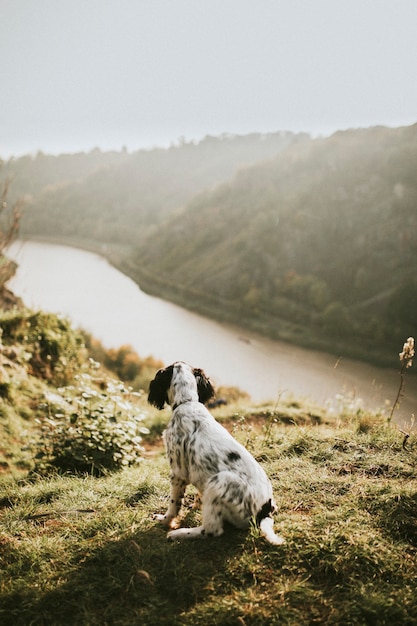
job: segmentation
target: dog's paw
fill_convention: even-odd
[[[155,514],[151,517],[156,521],[157,521],[163,525],[168,527],[169,526],[170,526],[172,520],[165,515],[161,514]]]
[[[155,514],[151,517],[157,521],[165,527],[172,529],[176,529],[179,528],[180,524],[180,520],[177,518],[172,518],[162,514]]]
[[[191,529],[187,528],[177,528],[179,529],[174,529],[167,533],[167,538],[169,541],[173,541],[178,540],[180,541],[191,538],[192,534]]]
[[[205,537],[206,533],[203,527],[195,527],[191,528],[180,528],[172,530],[167,533],[167,539],[171,541],[176,541],[176,540],[180,541]]]

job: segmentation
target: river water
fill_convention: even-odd
[[[11,290],[23,299],[27,306],[61,314],[71,319],[74,325],[89,331],[108,348],[129,344],[143,357],[151,355],[167,364],[177,360],[183,360],[203,369],[217,385],[233,385],[245,390],[257,401],[278,401],[284,394],[302,398],[308,398],[317,403],[338,404],[342,395],[344,402],[353,401],[365,407],[389,409],[395,399],[399,382],[398,371],[376,368],[363,363],[271,340],[229,325],[220,324],[158,298],[147,295],[131,280],[98,255],[70,247],[34,242],[14,242],[7,254],[19,264],[16,276],[7,283]],[[417,392],[415,378],[407,380],[406,395],[396,413],[397,421],[410,422],[411,414],[417,412]]]

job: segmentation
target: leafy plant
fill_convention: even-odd
[[[74,330],[67,319],[43,311],[35,312],[26,309],[8,312],[1,315],[1,323],[3,332],[2,337],[3,343],[10,346],[19,343],[26,352],[29,365],[29,373],[33,375],[59,385],[64,385],[70,382],[74,374],[86,358],[83,339],[80,333]]]
[[[135,400],[141,395],[123,387],[123,383],[116,381],[109,381],[103,384],[105,389],[97,390],[91,375],[83,374],[78,377],[78,384],[60,388],[57,393],[46,394],[44,409],[47,413],[41,424],[41,436],[36,446],[35,472],[46,473],[52,470],[74,473],[88,473],[98,475],[123,468],[138,463],[143,449],[141,445],[141,434],[149,431],[140,424],[145,416],[135,405]]]

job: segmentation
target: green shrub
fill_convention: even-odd
[[[106,388],[97,391],[89,374],[82,374],[78,379],[78,385],[60,388],[58,393],[47,394],[43,407],[47,415],[42,421],[40,440],[34,445],[37,450],[34,472],[39,473],[47,473],[54,470],[61,472],[78,473],[88,473],[98,475],[123,468],[139,462],[143,449],[141,445],[141,434],[148,431],[140,425],[145,416],[136,405],[139,394],[126,389],[122,383],[113,381],[101,384]]]
[[[71,327],[70,322],[66,319],[50,313],[36,312],[24,309],[22,310],[2,313],[0,317],[3,332],[2,339],[5,346],[19,344],[26,352],[27,360],[29,364],[29,373],[49,381],[55,384],[65,385],[70,381],[81,364],[86,358],[83,337]]]

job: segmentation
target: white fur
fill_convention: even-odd
[[[248,528],[251,518],[257,522],[264,537],[271,543],[277,545],[286,541],[274,533],[272,515],[276,508],[273,497],[271,484],[262,468],[248,451],[231,436],[213,417],[198,397],[206,400],[214,393],[210,382],[201,370],[197,370],[182,362],[178,362],[167,368],[159,371],[151,384],[148,401],[162,409],[166,401],[174,409],[164,435],[164,441],[171,470],[171,486],[170,503],[166,513],[156,518],[169,528],[179,512],[186,487],[191,483],[198,489],[202,499],[202,525],[194,528],[178,528],[167,533],[170,539],[180,540],[205,536],[218,536],[222,534],[225,520],[239,528]]]

